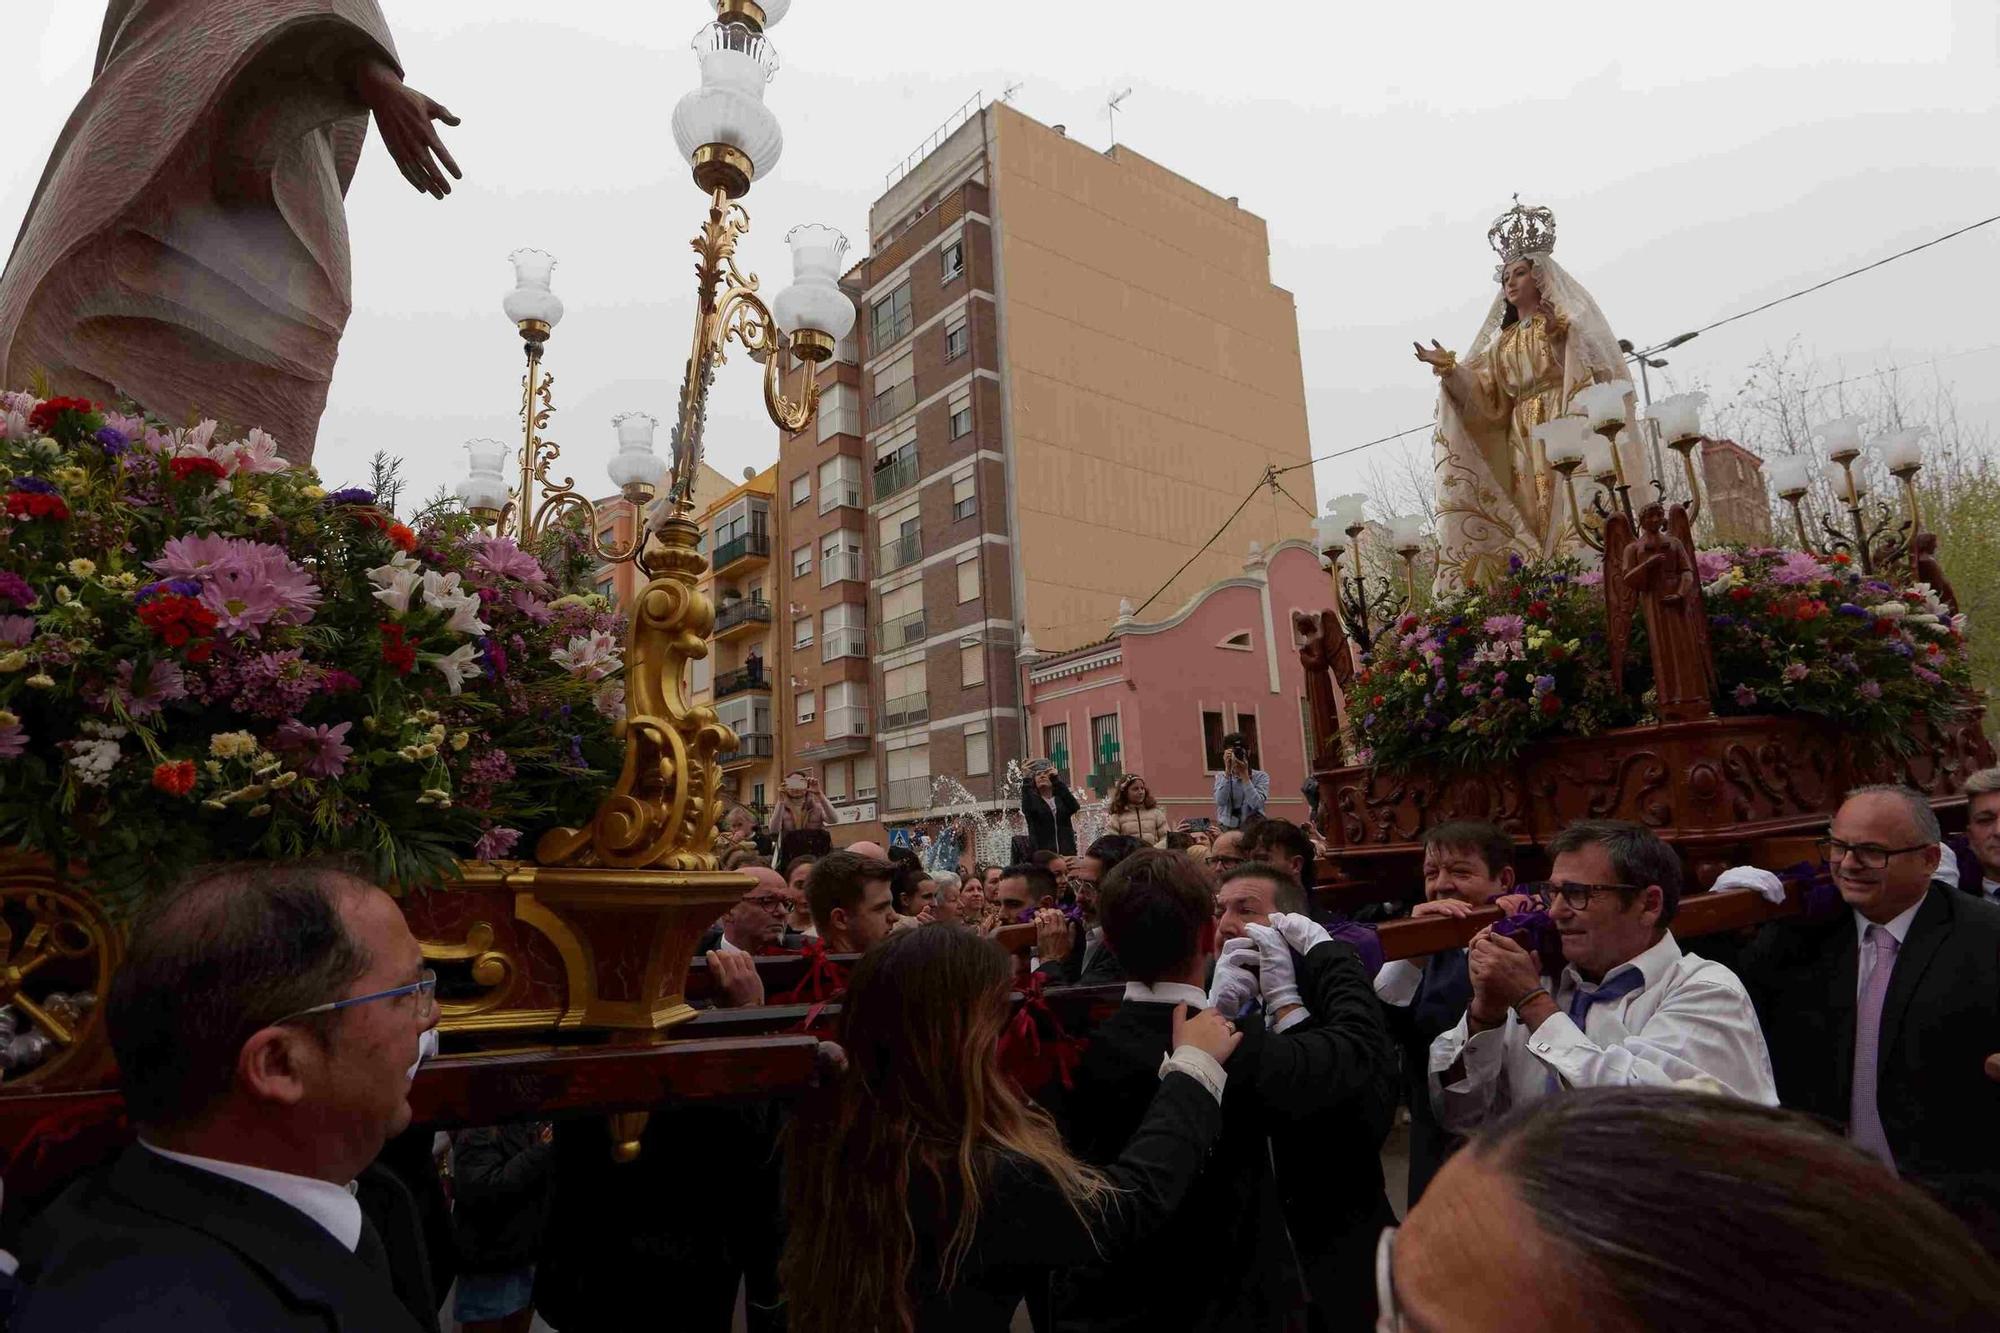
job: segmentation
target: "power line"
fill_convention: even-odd
[[[1134,611],[1134,616],[1142,613],[1161,595],[1198,559],[1215,543],[1273,476],[1272,470],[1268,469],[1260,476],[1244,499],[1210,538],[1179,567],[1162,586]]]
[[[1310,508],[1298,500],[1277,480],[1277,471],[1274,467],[1267,474],[1269,485],[1278,493],[1285,497],[1310,518],[1317,519],[1318,515]]]
[[[1899,364],[1863,374],[1849,377],[1818,387],[1823,391],[1859,381],[1889,375],[1905,369],[1911,369],[1982,353],[2000,350],[2000,342],[1985,346]]]
[[[1632,352],[1626,359],[1632,361],[1681,346],[1704,333],[1765,311],[1966,234],[2000,220],[2000,215],[1994,215],[1821,282],[1674,337],[1654,346]],[[1434,420],[1398,432],[1311,458],[1304,463],[1291,465],[1278,471],[1289,472],[1342,457],[1434,427]],[[1994,348],[1978,348],[1952,356],[1969,355]],[[1903,367],[1893,367],[1888,370],[1872,373],[1878,376]],[[1865,375],[1852,378],[1870,378]],[[1953,359],[1946,357],[1931,360]]]

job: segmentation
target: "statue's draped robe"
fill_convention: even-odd
[[[0,387],[23,388],[37,371],[47,372],[52,391],[107,399],[121,393],[175,424],[210,416],[235,429],[264,428],[292,461],[309,461],[352,299],[344,199],[365,142],[369,115],[354,90],[354,68],[371,56],[401,67],[376,0],[111,0],[92,83],[57,141],[0,283]]]

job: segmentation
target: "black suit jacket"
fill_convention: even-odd
[[[1171,1223],[1120,1262],[1069,1273],[1057,1283],[1058,1330],[1276,1330],[1297,1319],[1306,1302],[1305,1274],[1346,1269],[1364,1245],[1372,1264],[1373,1245],[1388,1212],[1377,1153],[1395,1097],[1395,1054],[1369,983],[1350,947],[1329,941],[1296,962],[1301,991],[1313,1019],[1285,1034],[1269,1034],[1253,1022],[1228,1063],[1222,1136]],[[1063,1112],[1073,1145],[1088,1161],[1110,1162],[1141,1122],[1171,1040],[1172,1005],[1129,1001],[1095,1030]],[[1372,1268],[1365,1282],[1339,1294],[1340,1326],[1367,1327],[1372,1318]],[[1282,1154],[1283,1189],[1270,1168],[1274,1142]],[[1287,1230],[1287,1214],[1309,1224]]]
[[[135,1144],[112,1163],[73,1185],[29,1228],[21,1256],[24,1294],[12,1333],[158,1333],[293,1333],[413,1333],[423,1327],[397,1297],[384,1255],[380,1270],[348,1251],[312,1218],[276,1198],[227,1178],[171,1161]]]
[[[1076,855],[1077,849],[1072,819],[1081,806],[1060,775],[1053,777],[1052,799],[1055,807],[1053,811],[1034,789],[1032,778],[1023,781],[1020,804],[1027,826],[1031,851],[1052,851],[1064,856]]]
[[[1934,1193],[1969,1223],[1991,1249],[2000,1244],[2000,1089],[1983,1071],[1984,1058],[2000,1049],[2000,907],[1933,882],[1899,951],[1883,1009],[1876,1104],[1900,1175]],[[1854,915],[1846,911],[1824,920],[1768,923],[1742,958],[1740,973],[1755,1003],[1768,1044],[1782,1104],[1817,1115],[1844,1128],[1848,1125],[1853,1074],[1859,947]]]
[[[1383,1006],[1385,1019],[1401,1050],[1403,1094],[1411,1115],[1407,1207],[1414,1207],[1432,1178],[1463,1140],[1442,1127],[1431,1105],[1428,1083],[1428,1061],[1431,1044],[1439,1034],[1454,1027],[1470,1005],[1471,989],[1467,951],[1454,948],[1431,956],[1425,964],[1425,978],[1409,1006]]]

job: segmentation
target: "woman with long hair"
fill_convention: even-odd
[[[1013,970],[1007,954],[970,931],[920,930],[900,933],[862,956],[850,976],[836,1035],[847,1067],[807,1096],[788,1130],[787,1212],[789,1236],[780,1269],[791,1333],[976,1333],[1007,1330],[1021,1300],[1045,1296],[1051,1269],[1100,1261],[1170,1219],[1221,1130],[1221,1065],[1241,1038],[1213,1009],[1191,1018],[1175,1010],[1172,1054],[1147,1116],[1117,1162],[1099,1173],[1071,1157],[1050,1118],[1026,1099],[999,1066],[998,1051]]]
[[[1119,780],[1108,804],[1105,831],[1132,837],[1149,847],[1164,847],[1171,827],[1167,814],[1159,805],[1144,778],[1136,775],[1126,775]]]

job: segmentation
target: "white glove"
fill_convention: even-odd
[[[1784,886],[1779,877],[1771,872],[1750,866],[1740,866],[1725,870],[1715,881],[1712,888],[1717,891],[1735,888],[1752,889],[1772,903],[1783,905],[1786,898]]]
[[[1307,954],[1320,943],[1327,942],[1331,937],[1327,931],[1309,917],[1299,914],[1273,913],[1268,918],[1269,926],[1280,934],[1292,950],[1302,956]]]
[[[1259,962],[1261,991],[1267,1024],[1275,1024],[1277,1012],[1288,1006],[1301,1005],[1302,1000],[1295,973],[1290,945],[1276,929],[1252,924],[1244,928],[1256,943]]]
[[[1233,1020],[1239,1018],[1260,993],[1258,970],[1260,959],[1257,945],[1253,940],[1239,938],[1226,941],[1217,960],[1207,1005]]]

